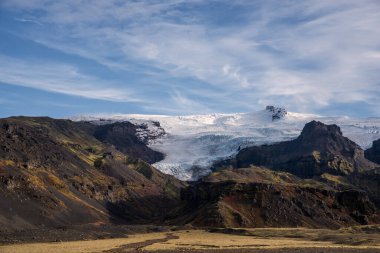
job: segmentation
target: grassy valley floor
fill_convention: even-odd
[[[188,230],[168,231],[125,235],[125,238],[118,238],[76,241],[40,243],[36,242],[7,245],[0,246],[0,253],[93,253],[98,252],[111,253],[134,252],[138,251],[151,252],[240,252],[255,252],[259,253],[264,252],[275,252],[286,253],[290,252],[309,253],[336,253],[340,252],[355,253],[371,253],[380,252],[380,226],[362,226],[337,230],[294,228],[287,228],[275,229],[271,228],[259,229],[223,229],[201,230]]]

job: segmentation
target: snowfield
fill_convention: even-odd
[[[241,148],[254,145],[268,144],[296,138],[306,123],[316,119],[326,124],[336,124],[340,126],[344,135],[358,144],[364,149],[372,147],[372,141],[380,138],[380,118],[355,119],[347,117],[327,117],[316,115],[287,112],[284,115],[282,110],[280,116],[269,110],[263,110],[257,112],[229,114],[218,114],[183,116],[144,115],[132,114],[120,114],[72,117],[73,120],[84,120],[102,124],[119,121],[129,121],[140,126],[138,133],[139,138],[149,144],[152,149],[162,152],[166,155],[164,160],[154,164],[156,168],[165,173],[173,175],[181,180],[194,180],[210,172],[209,167],[214,161],[235,155]]]

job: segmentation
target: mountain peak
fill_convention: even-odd
[[[343,136],[340,128],[336,125],[327,125],[317,121],[312,121],[306,124],[299,137],[293,140],[278,143],[270,145],[254,146],[243,149],[239,152],[236,158],[237,167],[246,167],[252,164],[259,166],[265,166],[277,170],[287,171],[303,178],[318,176],[324,173],[340,175],[347,175],[357,171],[365,171],[374,168],[374,164],[365,159],[363,150],[354,142]]]
[[[266,111],[270,112],[272,117],[272,121],[278,120],[284,118],[287,114],[287,110],[285,108],[272,106],[273,105],[269,105],[267,106],[266,107]]]
[[[376,163],[380,164],[380,139],[373,141],[373,143],[372,147],[366,150],[365,153],[366,158]]]
[[[340,136],[343,136],[340,127],[334,124],[328,125],[325,124],[319,121],[313,120],[305,125],[302,131],[300,136],[304,138],[309,137],[315,138],[316,137]]]

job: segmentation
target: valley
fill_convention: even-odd
[[[380,250],[380,186],[377,140],[373,142],[373,147],[366,150],[346,136],[343,130],[336,124],[327,125],[320,121],[312,120],[304,125],[297,136],[291,138],[269,133],[286,140],[245,146],[242,141],[232,155],[221,157],[209,164],[207,172],[200,167],[197,180],[185,181],[177,178],[175,173],[167,174],[162,172],[157,164],[165,161],[169,155],[154,147],[170,134],[164,124],[158,121],[151,121],[151,125],[121,120],[95,120],[75,121],[42,117],[11,117],[0,120],[0,192],[2,199],[0,206],[0,252],[131,252],[143,250],[147,252],[294,252],[376,252]],[[270,124],[287,124],[285,112],[280,110],[280,117],[270,114]],[[378,132],[360,132],[372,140]],[[188,152],[174,145],[175,152]],[[204,143],[207,147],[215,138],[207,139]],[[156,132],[150,131],[152,126],[156,128]]]
[[[0,253],[295,253],[380,253],[380,0],[303,1],[213,0],[63,0],[0,0]]]

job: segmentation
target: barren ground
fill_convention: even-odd
[[[305,253],[336,253],[340,252],[355,253],[371,253],[380,252],[380,237],[379,226],[366,226],[364,227],[355,227],[337,230],[317,229],[293,228],[274,229],[270,228],[262,229],[223,229],[201,230],[188,230],[168,231],[145,233],[129,234],[122,238],[113,238],[105,239],[59,242],[34,242],[10,244],[0,246],[0,253],[93,253],[97,252],[114,253],[143,251],[148,252],[208,252],[212,253],[227,252],[253,252],[260,253],[264,252],[273,253],[277,252],[282,253],[294,252]]]

